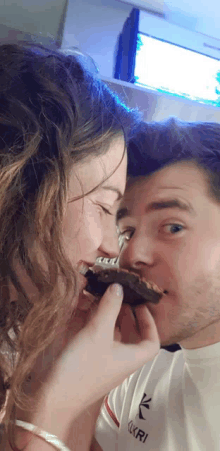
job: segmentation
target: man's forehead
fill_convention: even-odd
[[[172,200],[172,207],[176,207],[179,201],[178,207],[183,210],[187,210],[193,212],[193,208],[191,202],[193,195],[195,196],[203,194],[207,196],[207,183],[205,179],[204,174],[194,163],[185,163],[176,164],[164,168],[157,172],[146,177],[129,178],[124,197],[121,202],[118,212],[117,219],[119,219],[126,216],[125,208],[130,212],[140,204],[147,207],[149,205],[158,203],[158,201],[165,199]],[[150,210],[156,210],[158,206],[154,205]],[[169,202],[166,207],[167,209],[170,204]]]
[[[132,204],[134,202],[138,200],[138,198],[142,197],[143,193],[146,193],[147,197],[146,200],[149,200],[150,196],[158,193],[160,196],[163,192],[175,190],[180,191],[184,189],[183,184],[179,183],[175,179],[168,177],[162,173],[160,174],[156,173],[146,177],[138,177],[131,179],[129,179],[126,188],[124,196],[121,202],[121,205],[128,202]]]
[[[207,181],[206,181],[203,170],[198,167],[194,162],[180,162],[165,167],[149,175],[134,178],[130,177],[128,180],[125,193],[125,196],[132,192],[132,193],[139,192],[145,190],[149,193],[152,189],[156,189],[160,192],[163,190],[181,190],[188,189],[199,184],[201,188],[201,184],[206,188]]]

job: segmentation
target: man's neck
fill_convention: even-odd
[[[183,340],[179,343],[183,348],[188,349],[195,349],[204,347],[220,342],[220,319],[219,321],[212,324],[194,334],[194,335]]]

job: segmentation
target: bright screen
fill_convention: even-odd
[[[151,37],[143,34],[139,33],[137,47],[135,69],[135,84],[145,86],[151,89],[204,103],[220,106],[220,61],[218,60],[172,44]]]

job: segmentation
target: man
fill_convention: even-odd
[[[123,242],[119,266],[137,273],[141,276],[156,283],[166,293],[157,305],[149,303],[148,307],[155,321],[162,346],[179,343],[182,349],[174,353],[162,349],[157,357],[127,379],[106,398],[97,423],[96,438],[99,444],[94,449],[125,451],[143,450],[172,451],[220,451],[220,428],[219,424],[220,408],[220,125],[207,123],[184,123],[172,118],[162,123],[143,124],[140,131],[130,144],[134,156],[129,162],[129,180],[125,196],[118,212],[118,225]]]

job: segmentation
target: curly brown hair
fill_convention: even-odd
[[[77,280],[75,271],[67,259],[63,250],[61,236],[64,209],[67,201],[67,190],[69,170],[77,162],[92,155],[96,156],[106,152],[112,139],[123,132],[126,142],[139,119],[136,112],[130,112],[105,85],[86,70],[76,57],[38,45],[24,43],[20,44],[8,44],[0,46],[0,228],[0,411],[5,404],[7,390],[10,386],[6,409],[5,424],[9,425],[15,414],[16,407],[24,408],[28,404],[24,386],[38,357],[54,340],[58,331],[64,330],[73,309],[71,292],[77,299]],[[25,290],[17,270],[17,263],[23,268],[38,291],[37,299],[31,298]],[[11,297],[12,287],[17,291],[16,300]],[[61,292],[60,281],[65,288],[65,293]],[[42,255],[47,264],[42,267]],[[41,259],[36,249],[40,249]]]

